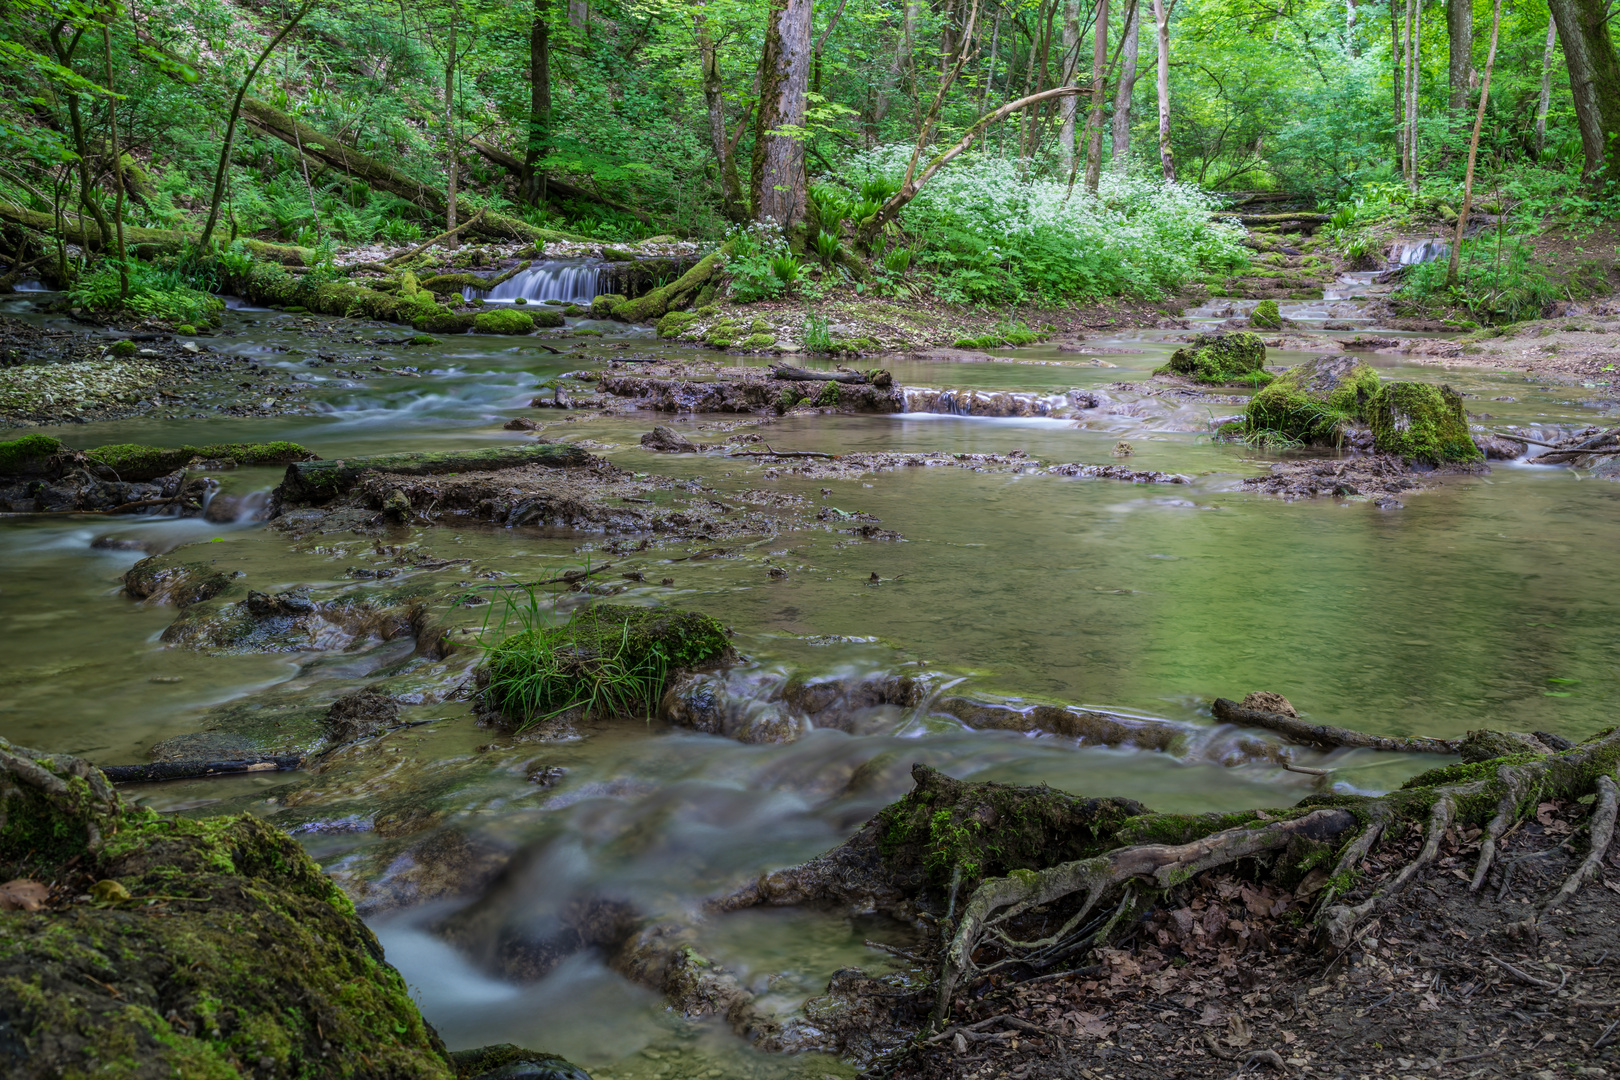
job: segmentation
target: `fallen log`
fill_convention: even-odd
[[[216,761],[187,760],[160,762],[141,765],[101,766],[100,769],[112,783],[143,783],[260,772],[292,770],[301,767],[303,760],[301,754]]]
[[[418,246],[403,253],[386,259],[383,265],[387,266],[404,263],[437,244],[441,244],[459,235],[482,220],[486,212],[486,208],[480,208],[474,215],[453,229],[448,230]]]
[[[704,289],[713,286],[724,268],[731,246],[730,242],[705,257],[673,283],[656,288],[638,298],[618,305],[610,313],[614,320],[637,323],[655,322],[670,310],[678,310],[690,307]]]
[[[634,217],[650,227],[656,224],[652,216],[602,194],[588,190],[547,175],[545,181],[548,194],[554,194],[562,198],[589,201]],[[521,181],[526,178],[529,168],[522,160],[493,145],[478,139],[470,139],[469,145],[488,160],[505,168]],[[671,229],[673,235],[677,230]]]
[[[1218,216],[1229,218],[1234,216],[1244,226],[1272,225],[1296,222],[1306,224],[1322,224],[1331,220],[1331,215],[1315,212],[1285,212],[1259,215],[1241,215],[1223,214]]]
[[[93,251],[107,250],[99,229],[94,221],[64,217],[60,230],[50,214],[29,210],[0,202],[0,220],[45,234],[58,234],[66,241]],[[126,225],[124,230],[126,247],[131,253],[143,256],[178,253],[198,238],[189,231],[157,229]],[[317,259],[312,249],[243,238],[242,242],[246,250],[257,259],[295,267],[314,266]]]
[[[1316,725],[1286,714],[1245,707],[1228,699],[1216,698],[1211,711],[1217,720],[1238,725],[1264,728],[1282,735],[1290,741],[1304,745],[1328,748],[1357,748],[1391,752],[1457,754],[1461,741],[1419,737],[1383,736],[1327,725]]]
[[[438,294],[460,293],[464,289],[472,289],[482,292],[489,291],[532,266],[532,261],[525,260],[504,272],[488,278],[466,272],[439,274],[424,279],[419,282],[419,288]]]
[[[771,368],[772,376],[777,379],[792,381],[828,381],[847,384],[866,384],[870,381],[864,373],[843,371],[827,372],[804,369],[785,365],[773,364]]]
[[[587,452],[569,444],[545,443],[530,445],[504,445],[465,451],[414,452],[291,463],[275,495],[284,502],[303,503],[322,502],[345,493],[367,472],[376,472],[416,476],[492,471],[531,466],[558,468],[588,464],[592,458]]]

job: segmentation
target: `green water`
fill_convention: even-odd
[[[509,983],[433,936],[434,919],[495,887],[473,874],[412,898],[394,890],[406,839],[377,824],[405,808],[519,866],[494,893],[509,928],[542,922],[573,897],[612,892],[647,912],[692,914],[705,897],[833,846],[909,785],[910,763],[923,760],[958,776],[1055,785],[1089,795],[1127,795],[1167,811],[1290,803],[1317,782],[1253,759],[1208,721],[1207,701],[1263,688],[1284,693],[1310,717],[1374,731],[1451,736],[1484,725],[1584,736],[1613,722],[1620,669],[1620,598],[1610,584],[1620,520],[1620,487],[1561,470],[1499,463],[1490,476],[1453,478],[1395,511],[1328,500],[1288,504],[1237,488],[1274,458],[1207,440],[1208,421],[1238,407],[1167,404],[1108,387],[1143,378],[1170,349],[1156,334],[1098,342],[1111,369],[1044,347],[1007,354],[1045,364],[894,362],[901,383],[1048,394],[1076,387],[1109,392],[1113,404],[1077,419],[991,419],[948,416],[792,417],[758,428],[777,449],[1022,451],[1045,462],[1108,462],[1116,441],[1132,444],[1131,466],[1191,475],[1191,485],[1144,485],[954,468],[903,469],[853,480],[763,479],[760,464],[713,454],[673,457],[643,451],[638,436],[669,417],[622,415],[574,420],[525,406],[540,382],[621,355],[679,354],[640,335],[618,350],[594,338],[558,357],[504,339],[464,337],[387,358],[423,369],[422,379],[369,373],[376,347],[313,336],[288,316],[231,312],[220,346],[293,367],[313,386],[299,415],[245,420],[212,415],[80,425],[52,431],[73,445],[298,440],[323,456],[526,441],[500,426],[513,415],[535,416],[551,438],[586,439],[623,467],[703,480],[722,494],[765,488],[876,516],[905,542],[865,542],[817,528],[729,545],[728,558],[674,562],[705,544],[658,543],[625,563],[673,587],[624,582],[618,600],[705,609],[731,626],[752,678],[871,674],[915,663],[963,680],[956,690],[1056,699],[1197,725],[1181,755],[1102,749],[885,713],[856,735],[818,730],[789,745],[749,745],[636,721],[589,725],[575,741],[525,744],[476,725],[453,695],[477,656],[466,647],[443,663],[417,663],[391,685],[414,688],[406,719],[429,720],[313,775],[293,773],[132,789],[154,807],[204,812],[248,809],[293,829],[354,894],[452,1047],[506,1040],[553,1048],[611,1077],[838,1074],[837,1062],[760,1056],[714,1025],[685,1025],[590,954],[577,955],[533,985]],[[266,696],[320,703],[398,670],[408,642],[345,652],[209,657],[159,643],[174,610],[134,604],[118,593],[122,573],[144,553],[91,546],[102,538],[189,549],[267,592],[307,585],[319,595],[376,588],[348,570],[390,564],[365,537],[333,534],[298,543],[252,519],[227,524],[135,518],[0,518],[0,731],[14,742],[115,764],[142,760],[155,741],[196,730],[221,707]],[[909,930],[790,910],[704,924],[704,947],[785,1016],[843,966],[883,969],[893,959],[862,944],[869,936],[902,945]],[[531,581],[603,556],[601,536],[468,528],[394,530],[386,544],[468,563],[395,577],[448,596],[503,573]],[[1594,423],[1582,390],[1527,383],[1521,375],[1386,366],[1388,376],[1451,382],[1488,427]],[[1391,787],[1428,762],[1361,754],[1306,757],[1335,769],[1333,782],[1367,790]],[[267,491],[276,469],[220,474],[227,496]],[[274,348],[352,356],[357,380]],[[454,625],[476,631],[497,607],[440,608]],[[566,770],[550,788],[525,779],[541,765]],[[827,648],[806,641],[817,634],[876,639]],[[674,424],[702,442],[715,417]]]

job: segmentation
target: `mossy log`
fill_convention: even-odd
[[[727,244],[701,260],[673,283],[656,288],[636,299],[627,301],[611,309],[611,317],[620,321],[638,323],[655,323],[669,311],[689,307],[696,299],[700,291],[722,273],[731,245]]]
[[[871,381],[865,373],[849,371],[835,371],[831,372],[817,371],[778,364],[772,364],[771,369],[772,378],[790,381],[828,381],[849,384],[866,384]]]
[[[132,444],[112,444],[83,451],[87,463],[112,470],[117,479],[128,481],[149,481],[168,474],[195,461],[223,461],[245,466],[280,465],[296,462],[318,460],[316,455],[299,444],[288,442],[274,442],[258,444],[220,444],[166,448]]]
[[[504,272],[490,277],[485,277],[467,272],[439,274],[423,279],[418,283],[420,288],[439,294],[461,293],[465,289],[487,292],[529,268],[533,262],[526,260]]]
[[[1326,223],[1331,220],[1331,215],[1318,212],[1279,212],[1265,215],[1236,215],[1239,222],[1246,227],[1276,225],[1294,223],[1317,225]]]
[[[242,104],[242,115],[256,129],[283,141],[313,160],[365,181],[370,186],[397,195],[438,216],[443,216],[447,209],[446,198],[437,185],[431,185],[365,154],[335,138],[298,121],[261,99],[246,97]],[[518,219],[487,211],[472,232],[496,240],[521,240],[539,244],[554,241],[591,242],[587,237],[532,226]]]
[[[176,253],[197,239],[196,235],[185,231],[148,228],[126,225],[124,231],[125,245],[131,254],[148,258],[154,255]],[[310,248],[243,239],[244,248],[257,259],[289,266],[313,266],[318,259]],[[92,251],[105,251],[107,247],[94,220],[64,218],[60,234],[64,240]],[[0,220],[45,234],[57,234],[56,223],[50,214],[24,209],[0,202]]]
[[[282,483],[276,490],[277,498],[288,503],[319,503],[346,493],[368,472],[418,476],[492,471],[532,466],[559,468],[586,464],[592,459],[586,451],[567,444],[547,443],[534,445],[506,445],[463,451],[415,452],[290,463]]]
[[[934,1019],[942,1022],[962,981],[1003,967],[1035,972],[1075,959],[1139,922],[1154,906],[1179,904],[1178,890],[1204,871],[1223,868],[1312,897],[1315,925],[1329,949],[1348,949],[1358,928],[1432,863],[1448,828],[1478,827],[1483,836],[1470,887],[1477,892],[1493,867],[1498,839],[1549,799],[1592,801],[1592,852],[1523,926],[1529,930],[1591,878],[1616,830],[1620,729],[1610,729],[1566,749],[1546,753],[1548,737],[1476,731],[1458,746],[1466,758],[1471,746],[1516,752],[1429,770],[1384,796],[1314,794],[1287,808],[1198,815],[1152,813],[1128,799],[1084,799],[1053,790],[955,781],[921,765],[913,767],[915,790],[871,819],[853,839],[809,863],[773,872],[712,905],[723,912],[761,904],[837,904],[902,912],[920,906],[942,915],[943,959]],[[1380,838],[1419,829],[1424,846],[1399,874],[1354,906],[1336,902],[1354,887],[1362,861]]]

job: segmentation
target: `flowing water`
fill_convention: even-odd
[[[359,536],[295,542],[253,518],[276,470],[218,473],[238,521],[35,516],[0,519],[0,731],[15,742],[116,764],[142,760],[154,742],[197,730],[222,709],[262,700],[323,701],[383,678],[412,689],[406,718],[425,721],[325,770],[132,788],[154,808],[192,812],[252,811],[290,828],[362,901],[393,960],[452,1047],[510,1040],[563,1052],[605,1077],[848,1075],[833,1058],[763,1056],[715,1024],[687,1025],[588,951],[571,956],[537,982],[515,982],[434,932],[435,921],[486,892],[504,927],[545,926],[572,897],[613,894],[650,913],[694,913],[704,898],[833,846],[908,787],[911,762],[927,762],[955,775],[1133,797],[1164,811],[1286,804],[1313,790],[1315,778],[1283,770],[1208,720],[1207,701],[1263,688],[1283,692],[1308,715],[1373,731],[1451,736],[1482,725],[1583,736],[1613,722],[1620,661],[1620,598],[1611,585],[1620,488],[1561,469],[1498,463],[1489,477],[1457,478],[1389,513],[1364,502],[1280,502],[1238,488],[1274,458],[1207,438],[1211,420],[1238,407],[1179,404],[1110,387],[1145,377],[1174,347],[1152,331],[1095,340],[1091,356],[1034,346],[986,363],[894,362],[901,383],[982,394],[1016,392],[1061,405],[1072,389],[1100,393],[1105,405],[1076,415],[987,418],[951,412],[786,418],[759,429],[776,449],[1023,452],[1042,461],[1106,463],[1119,440],[1134,446],[1130,466],[1190,475],[1189,485],[1146,485],[945,467],[904,470],[850,480],[766,479],[760,463],[713,453],[664,457],[642,450],[637,437],[669,416],[558,414],[526,407],[541,383],[622,355],[712,356],[605,323],[557,356],[520,339],[465,335],[396,355],[422,375],[370,374],[369,357],[391,347],[319,335],[294,316],[235,308],[214,346],[301,371],[312,405],[298,416],[97,422],[54,431],[72,445],[297,440],[325,457],[526,441],[501,424],[523,414],[631,469],[702,480],[725,495],[766,489],[878,518],[905,542],[866,542],[814,528],[730,546],[721,558],[686,559],[705,544],[656,543],[638,557],[646,582],[617,581],[619,603],[671,603],[721,617],[747,660],[727,689],[755,714],[783,708],[774,691],[794,672],[814,679],[922,671],[957,692],[1062,701],[1184,724],[1189,735],[1174,753],[1086,747],[1056,737],[971,729],[925,710],[870,709],[844,730],[806,730],[796,741],[755,745],[639,721],[589,723],[575,740],[527,743],[476,725],[455,690],[477,655],[467,647],[440,664],[409,659],[408,641],[342,651],[208,656],[159,643],[174,609],[135,604],[119,594],[121,574],[147,552],[185,546],[266,592],[307,585],[322,594],[377,588],[351,570],[398,566],[396,579],[452,595],[509,574],[530,581],[607,556],[602,535],[496,528],[393,529],[382,548]],[[840,968],[898,963],[863,943],[872,937],[903,946],[913,931],[821,912],[756,911],[703,924],[701,948],[788,1015]],[[1377,357],[1387,375],[1452,383],[1486,427],[1585,425],[1596,417],[1568,391],[1511,373],[1404,368]],[[503,878],[468,871],[465,887],[412,901],[387,820],[422,813],[509,863]],[[1385,790],[1431,762],[1356,753],[1302,756],[1347,789]],[[499,617],[500,603],[446,609],[450,622],[473,631]],[[672,421],[701,442],[714,416]],[[301,356],[317,352],[353,358],[313,368]],[[413,570],[415,554],[460,562]],[[360,328],[359,337],[389,338],[397,328]]]

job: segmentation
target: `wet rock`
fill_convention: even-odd
[[[340,697],[327,711],[325,721],[326,732],[335,745],[381,734],[397,726],[400,712],[399,703],[390,695],[369,688]]]
[[[663,453],[696,453],[699,448],[681,434],[666,426],[659,426],[640,437],[640,444],[650,450]]]
[[[1150,470],[1135,470],[1123,465],[1095,465],[1076,463],[1052,465],[1045,470],[1050,474],[1070,477],[1103,478],[1141,484],[1149,483],[1186,484],[1191,482],[1191,477],[1179,474],[1171,474]]]
[[[504,1043],[474,1049],[451,1052],[450,1058],[459,1080],[592,1080],[587,1072],[562,1058],[525,1049],[512,1044]]]
[[[503,426],[503,430],[520,431],[531,431],[536,430],[539,426],[536,421],[526,417],[517,417],[507,421]]]
[[[1374,454],[1364,457],[1285,461],[1272,465],[1270,475],[1243,479],[1240,486],[1290,500],[1323,497],[1362,499],[1391,499],[1399,507],[1399,500],[1392,497],[1408,492],[1423,490],[1432,485],[1426,478],[1414,472],[1401,458],[1384,454]]]
[[[1173,353],[1168,364],[1154,373],[1180,374],[1204,384],[1228,384],[1237,383],[1260,386],[1270,381],[1271,377],[1265,370],[1266,349],[1260,338],[1252,332],[1241,331],[1232,333],[1214,332],[1195,335],[1186,346]]]
[[[1322,445],[1341,445],[1347,426],[1364,420],[1370,401],[1379,391],[1382,381],[1375,370],[1361,361],[1345,356],[1332,356],[1301,363],[1291,367],[1255,394],[1246,408],[1242,431],[1250,437],[1274,433],[1290,441]]]
[[[137,563],[124,574],[124,592],[134,600],[173,604],[182,609],[214,598],[225,592],[232,583],[232,577],[212,566],[198,562],[175,563],[154,555]]]
[[[1486,433],[1474,433],[1471,438],[1486,460],[1515,460],[1526,452],[1527,444],[1505,436]]]
[[[1370,402],[1367,416],[1379,451],[1433,465],[1482,461],[1484,456],[1472,439],[1460,394],[1448,387],[1416,382],[1390,382]]]
[[[1298,713],[1285,696],[1267,691],[1254,691],[1246,695],[1240,703],[1243,708],[1278,714],[1293,718],[1298,718]]]
[[[111,1062],[140,1062],[130,1076],[389,1076],[399,1080],[449,1080],[454,1074],[446,1049],[413,1005],[404,983],[347,899],[292,838],[252,816],[200,819],[166,816],[122,803],[97,772],[81,760],[20,748],[0,740],[0,758],[29,761],[67,793],[57,798],[28,783],[0,783],[0,814],[35,827],[0,831],[0,880],[28,873],[60,884],[43,910],[0,912],[0,985],[28,987],[27,994],[8,993],[0,1052],[6,1055],[5,1075],[21,1078],[105,1074]],[[118,992],[86,993],[86,971]],[[156,907],[139,898],[164,896]]]
[[[351,651],[366,645],[415,636],[426,624],[426,610],[417,594],[409,592],[371,595],[352,594],[317,602],[298,590],[271,595],[252,591],[244,601],[225,603],[210,601],[188,605],[160,637],[164,643],[214,653],[327,651]]]
[[[632,400],[638,407],[668,412],[781,414],[807,404],[844,413],[892,413],[904,411],[904,398],[898,387],[840,383],[804,384],[773,379],[765,369],[729,369],[719,378],[701,381],[676,378],[651,378],[638,375],[603,374],[598,385],[605,394]]]
[[[1464,763],[1476,763],[1502,757],[1525,754],[1546,755],[1568,747],[1551,745],[1543,741],[1539,733],[1535,734],[1489,730],[1473,730],[1468,732],[1459,746],[1459,753]]]

